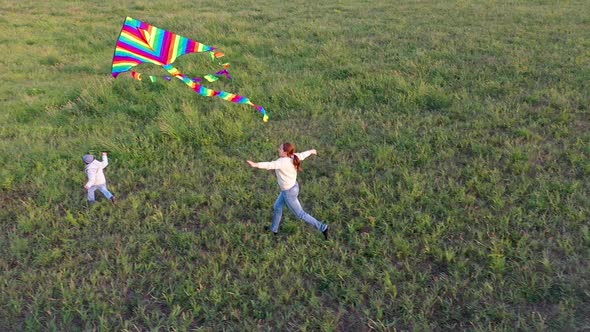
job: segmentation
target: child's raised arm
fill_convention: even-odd
[[[101,168],[104,168],[108,166],[108,161],[107,152],[102,152],[102,160],[103,161],[99,162]]]

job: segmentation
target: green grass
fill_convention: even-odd
[[[590,7],[583,1],[385,1],[167,1],[97,2],[48,0],[1,3],[0,10],[1,81],[0,90],[0,330],[272,330],[276,331],[451,330],[586,330],[590,328],[590,130]],[[180,82],[144,83],[125,77],[111,79],[110,70],[114,42],[127,15],[222,49],[232,65],[233,82],[214,82],[207,86],[242,94],[268,109],[271,121],[263,124],[255,109],[197,95]],[[304,149],[316,148],[319,154],[305,161],[300,179],[303,208],[331,226],[330,242],[286,211],[278,239],[265,233],[278,190],[273,173],[250,169],[244,160],[268,161],[276,158],[276,147],[287,140]],[[107,177],[120,203],[114,207],[103,200],[91,208],[86,207],[82,154],[111,151]],[[206,55],[191,54],[178,59],[176,67],[196,77],[210,71]],[[165,75],[163,70],[144,66],[146,72]]]

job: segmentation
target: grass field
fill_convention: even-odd
[[[589,330],[590,324],[590,8],[586,1],[278,1],[9,1],[0,1],[0,104],[0,331],[77,330],[124,331],[188,330],[285,331],[446,330]],[[255,109],[197,95],[179,81],[148,83],[110,75],[114,45],[126,15],[222,49],[235,80],[206,85],[244,95],[268,110],[271,120],[264,124]],[[300,150],[315,148],[319,154],[304,161],[299,179],[303,208],[332,227],[330,241],[287,211],[277,238],[263,231],[271,223],[272,207],[279,190],[273,173],[251,169],[244,160],[269,161],[277,158],[276,146],[285,141],[295,142]],[[110,151],[106,175],[119,203],[114,207],[104,200],[89,208],[85,202],[83,154]],[[192,54],[177,59],[176,68],[195,77],[213,71],[207,55]],[[165,75],[161,68],[141,65],[144,72]]]

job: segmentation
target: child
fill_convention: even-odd
[[[91,205],[95,203],[95,192],[97,189],[101,191],[105,197],[115,204],[116,202],[115,198],[112,193],[108,191],[104,174],[103,170],[108,164],[107,152],[102,152],[102,162],[96,161],[93,155],[86,155],[82,158],[86,165],[85,170],[89,181],[85,184],[84,188],[88,191],[87,196],[89,204]]]
[[[272,225],[270,230],[276,235],[280,224],[284,205],[286,204],[297,217],[302,220],[313,226],[323,233],[326,240],[328,239],[328,226],[320,222],[303,210],[298,199],[299,190],[299,186],[296,180],[298,172],[302,172],[301,161],[313,154],[318,154],[315,149],[310,150],[300,153],[295,153],[295,145],[290,143],[285,143],[280,145],[278,150],[280,158],[271,162],[261,162],[257,163],[247,160],[248,164],[253,167],[262,169],[275,170],[277,178],[281,191],[274,205],[274,213]]]

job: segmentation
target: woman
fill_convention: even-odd
[[[295,153],[295,145],[290,143],[285,143],[280,145],[278,150],[280,159],[270,162],[255,162],[247,160],[248,165],[256,168],[271,170],[275,170],[279,186],[281,191],[274,205],[274,213],[271,231],[276,235],[278,231],[282,215],[283,208],[286,204],[297,217],[318,229],[324,236],[327,241],[328,237],[328,226],[307,213],[303,209],[298,199],[299,190],[299,186],[297,182],[297,173],[302,171],[301,165],[301,161],[313,154],[318,154],[315,149],[310,150],[300,153]]]

